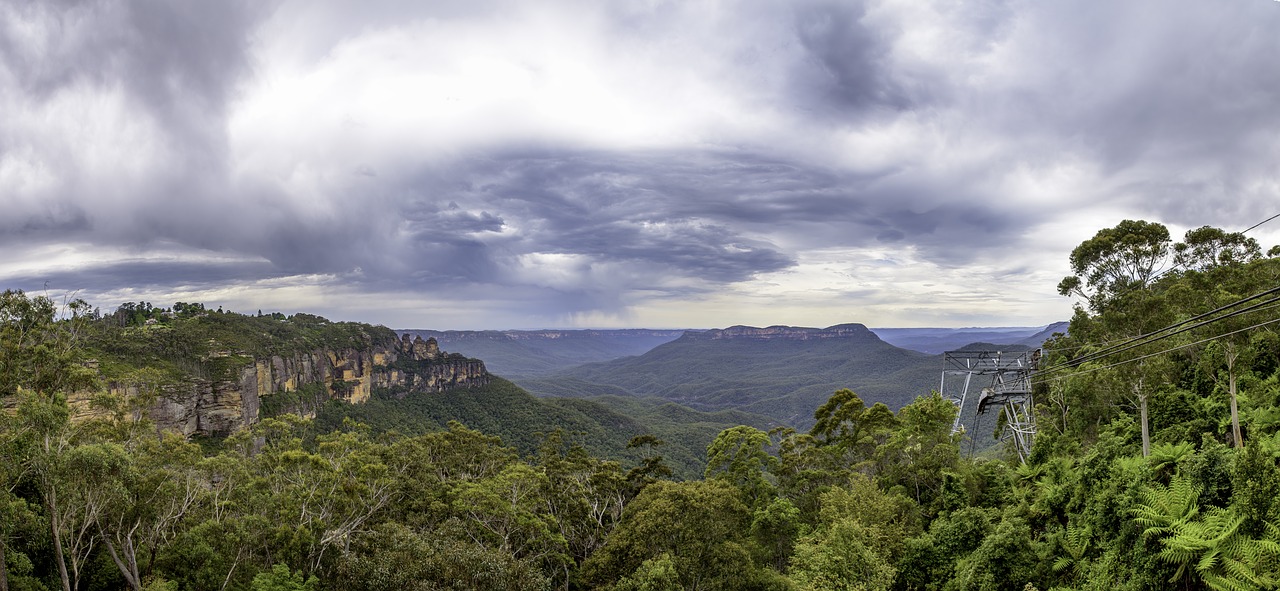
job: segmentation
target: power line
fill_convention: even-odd
[[[1280,291],[1280,287],[1275,287],[1171,325],[1130,339],[1126,341],[1070,361],[1066,364],[1047,370],[1042,375],[1060,372],[1100,358],[1127,351],[1140,346],[1157,342],[1184,332],[1275,304],[1280,301],[1279,297],[1218,317],[1209,319],[1190,326],[1183,326],[1237,306]]]
[[[1213,340],[1251,330],[1275,323],[1280,322],[1280,317],[1264,322],[1197,341],[1176,346],[1159,352],[1153,353],[1107,365],[1074,372],[1066,376],[1044,378],[1044,382],[1064,380],[1071,377],[1103,370],[1134,362],[1208,342]]]
[[[1147,339],[1152,336],[1214,313],[1236,306],[1267,293],[1263,292],[1212,311],[1131,340],[1131,344],[1118,345],[1071,361],[1069,365],[1076,366],[1092,360],[1126,351],[1144,345],[1149,344],[1216,322],[1273,305],[1280,301],[1279,297],[1242,309],[1234,311],[1222,316],[1205,320],[1153,338]],[[1147,342],[1137,342],[1144,340]]]
[[[1264,224],[1277,218],[1280,218],[1280,214],[1276,214],[1242,231],[1241,234],[1246,233]]]
[[[1112,355],[1144,345],[1151,344],[1190,330],[1208,325],[1241,314],[1275,308],[1280,306],[1280,298],[1274,298],[1268,301],[1243,310],[1239,310],[1227,315],[1218,318],[1214,318],[1143,343],[1137,343],[1123,349],[1109,353]],[[1037,377],[1045,381],[1056,374],[1067,372],[1088,362],[1099,359],[1104,356],[1096,356],[1089,359],[1074,361],[1069,364],[1055,367],[1040,373]],[[1134,359],[1145,359],[1152,355],[1145,355]],[[1175,350],[1180,347],[1176,347],[1170,350]],[[1118,363],[1127,363],[1128,361]]]
[[[1067,365],[1048,370],[1046,374],[1065,370],[1104,356],[1135,348],[1138,344],[1129,345],[1154,336],[1182,325],[1235,306],[1279,290],[1280,288],[1274,288],[1203,314],[1188,319],[1165,328],[1132,338],[1119,344],[1106,347],[1099,351],[1071,361]],[[1244,234],[1275,219],[1280,218],[1280,214],[1276,214],[1259,222],[1240,232]],[[1153,279],[1158,279],[1174,271],[1183,265],[1176,261],[1174,265]],[[1128,289],[1113,296],[1117,298],[1137,290],[1140,286],[1130,285]],[[1147,344],[1155,342],[1186,330],[1180,330],[1163,337],[1150,340]],[[1116,341],[1105,341],[1099,345],[1108,345]],[[1196,326],[1202,326],[1208,323],[1203,323]],[[1223,316],[1223,320],[1231,316]],[[1079,349],[1089,345],[1083,345]]]

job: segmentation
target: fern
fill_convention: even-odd
[[[1184,476],[1175,476],[1168,486],[1157,485],[1153,488],[1143,492],[1142,497],[1143,501],[1131,510],[1135,521],[1144,528],[1143,537],[1153,537],[1173,533],[1176,528],[1194,519],[1199,512],[1198,498],[1201,491],[1200,487]]]
[[[1059,543],[1065,554],[1057,558],[1052,565],[1052,571],[1062,572],[1072,568],[1078,574],[1082,569],[1085,556],[1089,549],[1092,530],[1088,525],[1077,527],[1069,522],[1065,534],[1065,539],[1061,539]]]
[[[1167,443],[1157,445],[1151,448],[1150,455],[1147,460],[1154,471],[1159,472],[1169,467],[1174,466],[1181,460],[1194,452],[1194,445],[1189,442],[1184,442],[1176,444]]]
[[[1135,520],[1147,527],[1143,536],[1161,535],[1159,560],[1179,566],[1170,583],[1184,578],[1190,566],[1205,585],[1216,591],[1250,591],[1273,588],[1276,583],[1263,573],[1268,571],[1258,567],[1280,556],[1280,544],[1275,540],[1280,534],[1270,523],[1267,539],[1251,539],[1239,532],[1245,518],[1229,510],[1214,508],[1202,515],[1183,504],[1189,494],[1196,491],[1181,478],[1176,477],[1168,488],[1160,487],[1144,495],[1145,503],[1135,510]]]

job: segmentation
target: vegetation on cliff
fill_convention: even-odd
[[[104,379],[128,381],[140,368],[154,369],[177,381],[193,376],[212,380],[229,379],[233,371],[257,359],[293,356],[320,350],[339,351],[343,350],[392,349],[397,341],[395,332],[385,327],[349,322],[332,322],[320,316],[302,313],[287,316],[280,313],[250,315],[221,310],[207,310],[203,304],[178,302],[171,308],[156,307],[146,302],[127,302],[111,313],[104,315],[95,310],[87,315],[83,346],[88,356],[98,359]]]
[[[1273,589],[1280,583],[1280,342],[1273,329],[1280,320],[1280,259],[1240,236],[1200,229],[1176,244],[1150,224],[1125,224],[1102,232],[1072,257],[1076,280],[1061,285],[1083,298],[1068,333],[1050,341],[1036,385],[1038,435],[1025,465],[1013,454],[969,458],[951,427],[956,407],[936,394],[921,396],[896,411],[841,389],[815,408],[810,432],[738,426],[724,429],[708,444],[702,478],[673,481],[658,437],[635,437],[628,464],[600,458],[564,430],[548,430],[520,448],[454,421],[437,430],[377,433],[351,416],[306,420],[287,413],[261,421],[210,451],[162,432],[109,396],[98,401],[112,411],[74,422],[51,369],[78,368],[75,347],[77,314],[56,323],[46,302],[6,293],[2,330],[22,345],[5,347],[0,374],[10,412],[0,416],[0,589],[612,589],[726,589],[1012,591],[1031,589]]]

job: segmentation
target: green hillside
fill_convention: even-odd
[[[580,366],[542,378],[517,381],[525,388],[539,396],[570,396],[581,397],[624,392],[632,395],[657,397],[707,411],[735,409],[767,416],[778,423],[806,429],[812,422],[812,414],[836,389],[851,388],[869,402],[881,402],[896,409],[937,387],[941,358],[891,346],[859,325],[841,325],[861,328],[848,336],[824,338],[779,334],[765,338],[738,336],[715,338],[718,332],[690,333],[640,356]]]
[[[612,397],[595,400],[568,398],[538,399],[506,379],[495,377],[489,385],[434,394],[413,394],[399,398],[376,392],[374,398],[358,406],[331,400],[317,415],[316,424],[319,433],[340,428],[347,417],[368,425],[376,432],[396,431],[406,435],[418,435],[446,428],[450,421],[457,421],[471,429],[497,436],[524,455],[535,454],[546,433],[561,429],[569,441],[579,444],[596,456],[619,460],[628,465],[638,462],[642,452],[626,448],[634,436],[652,434],[666,442],[657,451],[681,478],[699,478],[703,471],[707,447],[719,432],[732,426],[747,425],[767,428],[768,418],[744,412],[726,411],[711,413],[696,411],[664,400]]]
[[[707,413],[684,408],[661,399],[618,399],[599,401],[536,398],[506,379],[494,377],[489,385],[436,393],[375,392],[367,403],[354,405],[336,400],[322,403],[330,394],[322,385],[310,384],[288,397],[278,393],[263,399],[261,410],[264,417],[318,407],[316,422],[319,433],[342,427],[344,417],[365,423],[376,433],[395,431],[412,436],[445,429],[451,420],[496,437],[523,454],[535,454],[545,434],[561,429],[569,441],[582,445],[594,455],[634,465],[643,455],[626,447],[632,436],[652,434],[667,442],[656,450],[680,478],[693,479],[702,476],[707,446],[722,429],[744,424],[768,428],[770,419],[744,412]],[[374,346],[391,347],[398,341],[396,333],[385,327],[353,322],[334,322],[306,313],[253,315],[207,309],[201,304],[176,303],[171,309],[144,303],[126,303],[110,314],[86,314],[76,320],[82,356],[92,359],[96,372],[77,365],[75,372],[63,372],[62,381],[81,389],[101,388],[110,380],[128,385],[144,379],[155,390],[195,380],[230,380],[252,360],[316,350],[363,349]],[[529,361],[542,358],[549,368],[588,356],[593,345],[601,346],[595,355],[609,355],[667,338],[661,331],[563,331],[573,334],[559,338],[481,338],[463,339],[472,344],[505,342],[519,346],[541,341],[542,345],[526,347]],[[593,391],[593,395],[625,392]]]

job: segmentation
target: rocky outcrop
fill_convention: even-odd
[[[790,340],[833,339],[860,339],[872,341],[881,340],[864,325],[851,323],[836,325],[824,329],[786,326],[772,326],[764,328],[745,326],[734,326],[724,329],[686,332],[683,338],[714,340],[736,339],[759,340],[785,339]]]
[[[218,368],[210,378],[191,377],[180,383],[153,386],[127,383],[112,383],[107,386],[111,393],[135,399],[141,396],[155,397],[148,413],[160,428],[175,430],[188,436],[225,434],[258,422],[264,399],[297,391],[310,384],[321,384],[327,397],[355,404],[365,403],[376,388],[385,388],[401,396],[413,393],[434,393],[486,384],[490,378],[483,361],[441,351],[435,339],[412,339],[407,335],[390,347],[375,346],[368,349],[320,350],[292,355],[255,358],[222,353],[203,363]],[[71,401],[81,417],[95,414],[89,402],[93,394],[86,393],[73,397]]]

